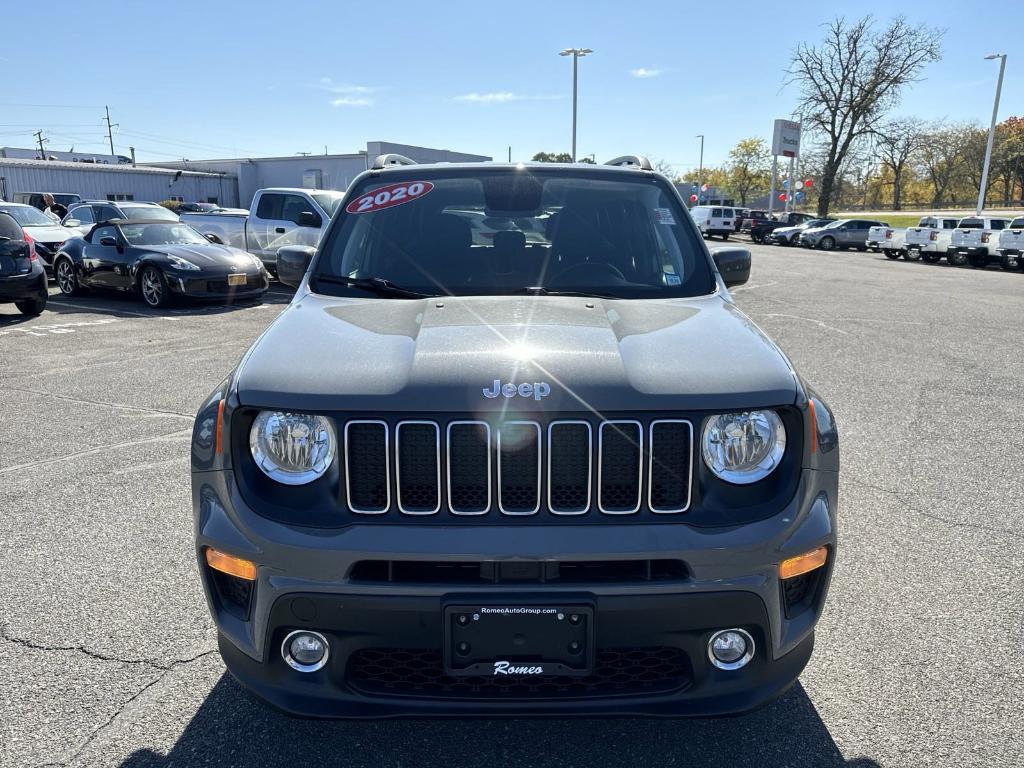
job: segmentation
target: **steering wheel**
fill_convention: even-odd
[[[625,276],[615,265],[606,262],[602,263],[583,262],[568,267],[553,275],[547,282],[550,284],[557,284],[568,276],[578,273],[588,273],[595,274],[602,273],[627,283]]]

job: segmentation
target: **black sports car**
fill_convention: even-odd
[[[54,259],[54,270],[58,286],[64,294],[72,296],[85,289],[96,288],[139,292],[144,302],[151,307],[164,307],[176,296],[204,299],[234,300],[261,296],[269,287],[269,275],[259,259],[242,250],[212,242],[185,223],[162,220],[140,220],[108,220],[93,226],[85,236],[68,240]]]

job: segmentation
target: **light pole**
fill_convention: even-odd
[[[572,109],[572,162],[576,162],[576,137],[577,115],[578,70],[578,59],[594,52],[588,48],[566,48],[558,54],[561,56],[573,56],[573,86]]]
[[[700,201],[700,197],[703,175],[703,159],[704,139],[704,135],[703,134],[695,136],[700,139],[700,155],[698,177],[698,202]]]
[[[983,209],[985,200],[991,155],[992,153],[997,116],[1006,61],[1006,54],[994,54],[984,57],[987,60],[1001,59],[1000,66],[992,115],[988,137],[976,211],[979,215]]]

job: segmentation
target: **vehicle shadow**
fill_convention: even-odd
[[[270,290],[260,298],[248,298],[231,301],[214,301],[180,300],[163,309],[153,309],[144,304],[137,296],[119,293],[93,292],[68,298],[59,293],[50,295],[46,311],[59,314],[108,314],[158,318],[167,316],[212,315],[227,313],[262,305],[284,306],[289,303],[294,295],[294,289],[280,284],[273,284]]]
[[[252,699],[225,672],[166,757],[146,748],[133,753],[121,764],[122,768],[166,768],[197,765],[256,765],[268,768],[329,764],[352,766],[480,766],[488,768],[511,763],[520,766],[638,766],[727,765],[731,768],[755,767],[878,768],[879,764],[868,757],[845,760],[799,682],[775,703],[743,717],[708,720],[587,719],[520,719],[337,721],[300,720],[284,716]]]
[[[17,309],[13,303],[8,304],[0,304],[0,328],[11,327],[37,319],[38,316],[28,316],[23,314]],[[10,308],[10,313],[4,310]]]

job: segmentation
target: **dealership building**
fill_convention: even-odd
[[[368,142],[366,150],[350,154],[299,155],[280,157],[244,158],[192,161],[177,161],[154,163],[158,168],[221,173],[237,180],[237,191],[242,207],[248,206],[257,190],[269,187],[291,187],[345,190],[357,175],[367,169],[378,155],[392,153],[404,155],[418,163],[491,161],[492,157],[396,143],[376,141]]]
[[[368,142],[366,150],[348,154],[305,155],[204,160],[186,160],[133,165],[34,159],[19,157],[0,157],[0,200],[12,201],[17,193],[34,192],[74,193],[91,200],[129,200],[157,202],[167,200],[210,202],[226,207],[248,207],[256,191],[268,187],[289,187],[343,190],[381,154],[399,153],[421,163],[490,161],[491,157],[410,145],[376,141]]]

